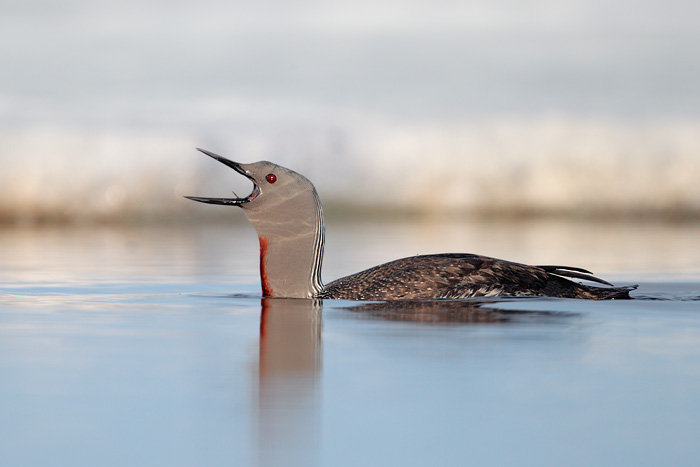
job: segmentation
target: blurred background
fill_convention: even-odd
[[[612,218],[694,220],[700,218],[700,3],[686,0],[526,0],[422,1],[416,0],[264,1],[64,0],[0,0],[0,218],[7,225],[53,222],[190,221],[193,216],[229,216],[231,211],[206,208],[182,199],[185,194],[219,196],[248,189],[235,174],[193,150],[199,146],[242,162],[268,159],[306,174],[316,185],[330,215],[363,211],[509,216],[537,215]]]
[[[700,321],[697,313],[700,284],[700,1],[691,0],[0,0],[0,457],[2,465],[255,465],[246,459],[293,460],[300,451],[326,465],[700,465]],[[259,242],[241,210],[193,203],[182,196],[245,196],[251,184],[233,171],[194,150],[197,146],[244,163],[267,159],[304,174],[317,186],[328,222],[323,276],[326,282],[396,258],[422,253],[471,252],[531,264],[561,264],[586,268],[617,285],[640,284],[633,301],[608,302],[541,300],[503,304],[503,310],[528,310],[528,314],[500,324],[410,323],[345,308],[328,300],[322,313],[312,304],[260,301]],[[288,373],[273,357],[299,358]]]

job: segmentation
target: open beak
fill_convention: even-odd
[[[195,201],[210,204],[225,205],[240,206],[251,201],[261,193],[254,177],[244,169],[243,169],[239,163],[234,162],[216,154],[203,149],[197,148],[197,150],[207,155],[233,169],[237,172],[245,176],[252,181],[254,186],[253,190],[249,196],[244,198],[210,198],[190,196],[185,196],[185,198]]]

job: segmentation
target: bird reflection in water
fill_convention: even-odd
[[[261,302],[261,308],[257,403],[258,441],[258,457],[260,466],[298,465],[303,466],[313,466],[319,463],[319,439],[320,433],[319,386],[321,367],[321,302],[316,300],[263,298]]]
[[[541,323],[559,321],[576,315],[575,313],[551,311],[537,311],[513,310],[485,307],[487,305],[494,305],[498,303],[528,300],[527,298],[521,298],[510,300],[501,298],[497,300],[481,300],[467,299],[445,300],[403,300],[365,303],[350,306],[345,309],[354,313],[352,317],[358,319],[378,319],[385,320],[424,323],[467,324],[492,323],[534,322]]]
[[[320,395],[322,311],[323,302],[319,300],[262,298],[261,304],[260,339],[258,367],[257,416],[259,465],[266,466],[290,465],[311,466],[320,464]],[[495,324],[515,322],[557,323],[576,315],[571,313],[507,310],[485,307],[503,301],[477,300],[404,300],[400,301],[372,302],[326,303],[334,309],[346,311],[345,317],[421,323],[468,324]]]

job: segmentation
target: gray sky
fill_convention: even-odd
[[[620,115],[697,114],[700,104],[697,86],[700,79],[700,4],[688,1],[517,1],[294,1],[232,2],[215,0],[195,2],[149,1],[85,1],[41,2],[4,0],[0,5],[0,58],[4,67],[0,79],[0,100],[84,101],[109,103],[152,99],[170,101],[220,98],[282,101],[359,110],[440,117],[553,112]]]

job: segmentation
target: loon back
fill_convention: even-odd
[[[324,286],[321,277],[325,232],[322,208],[317,192],[310,181],[298,173],[267,161],[245,164],[234,162],[213,153],[199,149],[203,153],[230,167],[253,182],[253,191],[245,198],[218,198],[186,197],[191,200],[211,204],[241,207],[258,234],[260,245],[260,272],[263,297],[375,300],[460,298],[486,296],[543,296],[594,299],[630,298],[629,292],[637,287],[596,287],[579,284],[564,277],[579,278],[611,286],[584,269],[558,266],[532,266],[471,254],[444,254],[417,256],[396,260],[334,281]]]
[[[366,300],[406,299],[449,299],[497,296],[543,296],[567,298],[610,299],[630,298],[628,293],[636,287],[597,287],[578,284],[561,276],[575,277],[610,285],[582,269],[557,266],[532,266],[471,254],[436,254],[410,257],[392,261],[334,281],[325,286],[319,298]]]

